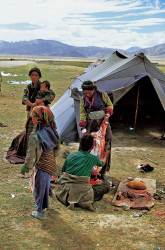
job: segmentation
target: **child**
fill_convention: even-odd
[[[40,90],[38,91],[34,105],[34,106],[38,106],[38,105],[42,106],[46,105],[44,103],[44,101],[46,101],[45,97],[49,95],[51,91],[50,88],[50,82],[46,80],[40,83]]]
[[[32,117],[32,121],[34,125],[34,128],[31,134],[29,139],[29,143],[26,157],[25,162],[21,167],[21,172],[23,175],[35,166],[37,170],[35,181],[36,203],[37,206],[36,211],[32,211],[32,216],[38,219],[42,220],[46,219],[45,209],[48,208],[49,200],[49,196],[50,184],[51,176],[55,174],[56,168],[55,154],[54,150],[58,148],[58,135],[56,131],[56,125],[54,121],[54,116],[50,109],[44,106],[38,106],[34,107],[30,115]]]

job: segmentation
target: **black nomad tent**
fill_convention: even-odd
[[[107,92],[114,104],[114,114],[111,119],[116,117],[120,118],[125,115],[125,112],[129,110],[129,117],[127,114],[127,119],[132,119],[134,127],[139,118],[143,119],[146,117],[153,119],[148,122],[150,123],[160,118],[160,117],[164,119],[165,103],[165,74],[158,69],[143,53],[127,57],[116,51],[110,57],[95,64],[93,64],[81,75],[76,78],[75,79],[70,87],[65,93],[51,108],[51,109],[54,114],[58,132],[62,141],[76,141],[78,137],[81,137],[81,132],[78,125],[80,112],[79,105],[82,93],[81,84],[86,80],[94,81],[100,91],[101,90]]]

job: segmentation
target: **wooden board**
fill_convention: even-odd
[[[112,204],[112,205],[122,207],[123,203],[129,204],[130,208],[147,209],[149,209],[154,206],[155,200],[153,197],[153,196],[156,192],[156,180],[152,179],[142,178],[134,178],[134,180],[138,180],[144,182],[146,185],[146,190],[140,190],[130,189],[127,185],[127,183],[131,180],[128,178],[124,179],[126,180],[121,181],[118,187],[118,189],[113,199]]]

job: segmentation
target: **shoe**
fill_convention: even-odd
[[[50,190],[49,192],[49,196],[52,198],[56,197],[55,196],[55,194],[53,190]]]
[[[138,166],[137,165],[137,169],[138,169],[143,172],[147,172],[155,170],[154,169],[154,167],[153,167],[148,164],[142,164]]]
[[[40,220],[45,220],[46,218],[46,213],[44,212],[33,211],[32,214],[32,216]]]

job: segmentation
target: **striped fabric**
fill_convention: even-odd
[[[53,150],[52,151],[44,152],[42,154],[36,166],[37,166],[37,168],[41,170],[50,174],[51,175],[55,175],[56,169],[56,163],[55,156]]]
[[[104,165],[103,164],[103,163],[99,158],[94,155],[90,154],[86,151],[80,151],[82,150],[75,152],[68,155],[64,163],[62,170],[62,172],[65,172],[72,175],[79,176],[86,176],[91,177],[91,172],[93,168],[95,165],[100,166]]]

